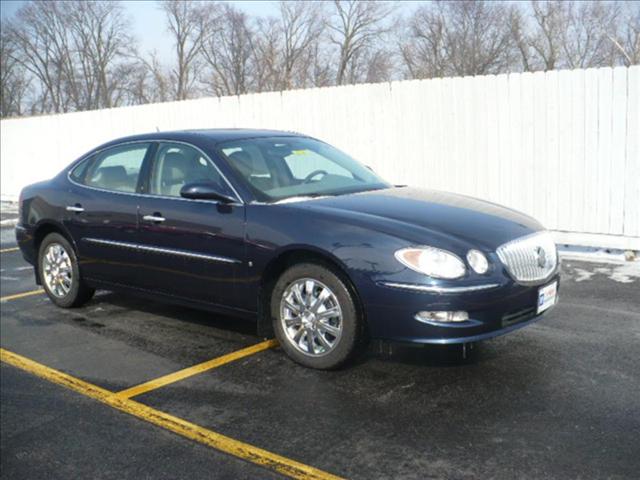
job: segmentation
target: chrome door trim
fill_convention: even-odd
[[[128,249],[145,252],[179,256],[190,258],[222,263],[238,264],[243,263],[239,260],[227,257],[198,253],[184,250],[160,247],[150,246],[135,243],[115,241],[95,238],[83,238],[82,240],[89,243]]]
[[[84,212],[84,208],[77,206],[66,206],[66,211],[78,213]]]
[[[143,217],[143,221],[150,222],[164,222],[166,219],[164,217],[155,215],[144,215]]]
[[[232,203],[227,205],[242,205],[246,204],[233,185],[219,168],[217,164],[200,148],[190,143],[182,141],[165,139],[155,139],[138,140],[120,143],[95,151],[72,164],[67,171],[67,178],[69,182],[77,186],[88,189],[103,192],[123,195],[154,198],[169,199],[192,202],[201,202],[215,204],[219,204],[219,201],[213,200],[189,199],[177,196],[154,195],[135,192],[126,192],[99,188],[82,184],[75,181],[71,178],[71,173],[79,164],[93,156],[101,153],[112,148],[140,143],[173,143],[186,145],[197,150],[212,164],[235,195],[239,203]]]
[[[485,290],[495,288],[501,286],[497,283],[493,283],[476,285],[453,287],[432,286],[406,283],[386,282],[379,282],[379,285],[395,288],[417,291],[442,294],[449,294],[464,293]]]

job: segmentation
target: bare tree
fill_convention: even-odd
[[[132,70],[130,63],[135,54],[132,37],[129,35],[130,23],[124,16],[121,5],[113,2],[84,0],[75,2],[68,15],[68,29],[76,59],[76,71],[73,85],[76,107],[82,109],[108,108],[122,104],[123,94],[128,77],[125,73]]]
[[[222,6],[222,13],[213,24],[207,26],[207,35],[203,37],[202,55],[208,68],[202,80],[212,93],[216,95],[238,95],[252,91],[254,70],[252,61],[253,55],[253,32],[249,24],[248,15],[228,4]]]
[[[150,97],[152,102],[163,102],[168,101],[171,97],[171,79],[170,74],[166,72],[166,70],[161,64],[157,57],[157,54],[153,53],[145,63],[147,69],[151,78],[150,87],[152,90]]]
[[[456,2],[440,2],[419,8],[409,21],[410,42],[401,45],[402,55],[409,74],[414,77],[427,77],[449,75],[478,75],[496,73],[509,70],[514,61],[514,47],[508,18],[510,13],[507,5],[492,2],[464,0]]]
[[[281,84],[280,88],[284,90],[304,84],[305,78],[299,79],[295,83],[294,76],[303,70],[301,63],[307,56],[308,51],[321,34],[323,27],[323,14],[320,3],[304,2],[288,2],[280,1],[280,17],[282,37],[282,47],[280,67]]]
[[[253,60],[255,69],[254,74],[255,87],[257,91],[272,91],[277,90],[281,84],[280,58],[282,49],[281,42],[282,35],[279,23],[277,19],[272,17],[257,19],[254,33],[253,44]]]
[[[528,31],[522,30],[516,41],[529,46],[528,69],[535,70],[541,69],[548,70],[560,68],[582,68],[612,66],[619,63],[619,48],[616,44],[620,28],[620,4],[615,2],[592,1],[588,2],[569,2],[557,0],[553,1],[531,1],[532,16]]]
[[[547,70],[552,70],[558,67],[562,64],[562,45],[563,31],[568,22],[570,3],[559,0],[541,2],[541,1],[532,0],[531,5],[533,13],[532,17],[533,23],[532,33],[529,36],[529,42],[533,50],[538,65],[533,68]]]
[[[532,57],[533,55],[529,37],[528,20],[519,7],[519,5],[513,5],[510,9],[508,18],[509,26],[514,47],[521,61],[523,71],[532,71]]]
[[[621,24],[617,30],[617,35],[613,32],[606,32],[607,39],[611,41],[615,47],[622,64],[627,66],[640,64],[640,3],[636,2],[628,2],[623,5],[623,9],[621,13]]]
[[[366,62],[373,56],[382,54],[381,37],[390,31],[389,20],[393,12],[392,6],[385,2],[377,2],[358,0],[334,0],[334,11],[327,25],[331,32],[330,40],[338,49],[338,59],[336,63],[336,83],[339,85],[361,81],[363,72],[366,72]]]
[[[124,100],[124,93],[127,77],[121,73],[129,69],[132,39],[128,34],[129,26],[119,4],[106,1],[79,0],[73,3],[60,1],[34,2],[26,4],[18,11],[16,19],[6,29],[7,36],[15,46],[11,58],[22,66],[37,82],[32,110],[36,112],[61,112],[117,106]]]
[[[315,85],[314,74],[315,60],[319,58],[323,36],[325,11],[322,3],[302,1],[298,2],[281,1],[279,5],[279,16],[257,19],[253,34],[254,64],[257,91],[270,90],[282,90],[305,87]]]
[[[316,42],[309,51],[308,61],[306,62],[307,70],[306,75],[311,85],[315,87],[323,87],[333,85],[335,78],[333,74],[333,70],[331,64],[331,57],[322,43]]]
[[[207,30],[206,26],[211,19],[210,14],[217,6],[212,3],[204,4],[198,1],[190,0],[165,0],[160,3],[161,9],[165,12],[169,31],[175,40],[175,68],[172,73],[175,92],[173,97],[177,100],[187,99],[194,93],[199,57]]]
[[[446,29],[445,19],[434,12],[429,8],[419,8],[410,19],[405,31],[401,32],[400,50],[405,67],[410,78],[425,78],[445,76],[448,72],[448,62],[444,48]]]
[[[169,101],[173,98],[173,92],[171,82],[171,72],[166,69],[158,60],[156,52],[149,54],[148,58],[138,57],[135,67],[130,73],[130,79],[128,91],[129,104],[140,104],[164,102]]]
[[[16,21],[8,25],[7,33],[16,46],[14,58],[38,81],[39,88],[33,109],[38,112],[65,112],[71,109],[72,88],[74,75],[71,56],[71,48],[66,34],[65,13],[65,5],[59,2],[27,3],[17,12]]]
[[[331,64],[333,59],[328,51],[325,25],[326,13],[323,3],[303,1],[298,2],[282,1],[279,5],[279,15],[275,17],[258,18],[252,23],[248,17],[245,23],[250,33],[250,42],[252,53],[247,66],[251,74],[251,91],[270,91],[330,85],[334,83],[334,74]]]
[[[168,30],[174,40],[175,58],[164,66],[155,54],[139,54],[121,3],[106,0],[48,1],[27,1],[12,19],[3,20],[0,44],[0,116],[70,111],[190,98],[198,94],[235,95],[251,92],[389,80],[397,76],[397,62],[404,66],[404,75],[411,78],[502,73],[511,71],[640,64],[640,2],[532,0],[529,6],[514,2],[494,2],[486,0],[435,1],[419,6],[399,28],[392,2],[357,0],[335,0],[331,2],[281,1],[276,17],[255,18],[228,3],[222,4],[200,0],[165,0],[157,2],[166,16]]]
[[[370,52],[365,63],[366,69],[364,72],[364,81],[367,83],[376,83],[386,81],[392,79],[395,64],[394,63],[392,54],[389,50],[380,48]]]
[[[23,113],[23,105],[29,86],[29,78],[24,68],[16,59],[17,51],[17,47],[11,36],[6,33],[7,25],[3,24],[0,28],[0,117],[19,116]]]
[[[610,40],[610,36],[617,36],[618,20],[620,13],[619,4],[610,2],[592,1],[593,2],[573,3],[568,5],[566,23],[563,27],[562,34],[562,46],[564,60],[568,68],[583,68],[607,66],[615,65],[617,54],[615,46]]]

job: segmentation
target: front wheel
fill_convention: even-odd
[[[39,271],[41,282],[47,294],[53,303],[64,308],[78,307],[87,302],[94,295],[94,290],[86,285],[81,277],[76,255],[71,245],[66,238],[57,233],[51,233],[44,238],[39,249]]]
[[[271,310],[275,333],[281,346],[292,359],[305,366],[317,369],[333,369],[342,365],[350,359],[355,352],[361,333],[361,319],[352,293],[338,275],[322,265],[307,263],[296,265],[285,271],[278,280],[274,287],[271,298]]]

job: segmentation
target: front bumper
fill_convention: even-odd
[[[449,344],[474,342],[505,334],[528,325],[540,319],[547,311],[537,315],[538,292],[540,287],[559,281],[558,273],[540,285],[532,286],[523,286],[511,281],[493,286],[489,288],[476,290],[442,292],[413,290],[380,282],[375,284],[375,294],[364,301],[371,337],[393,341],[423,344]],[[462,322],[441,323],[437,322],[424,323],[415,319],[415,315],[421,311],[466,311],[469,315],[469,320]]]

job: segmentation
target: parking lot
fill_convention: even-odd
[[[640,274],[638,262],[616,265],[564,260],[560,304],[540,322],[511,334],[476,346],[464,359],[460,347],[422,349],[375,344],[351,366],[336,372],[311,371],[291,363],[274,343],[255,336],[252,323],[104,292],[82,309],[64,310],[54,307],[35,285],[32,272],[3,228],[1,302],[1,469],[3,478],[277,478],[287,476],[302,478],[564,478],[636,478],[640,469]]]

